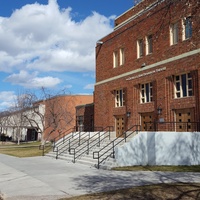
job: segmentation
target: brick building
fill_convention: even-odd
[[[62,96],[57,96],[47,100],[44,102],[45,106],[45,123],[43,139],[48,140],[52,139],[64,133],[70,133],[76,126],[76,108],[78,105],[91,104],[93,103],[93,95],[64,95]],[[93,112],[88,111],[88,115],[91,114],[92,116]]]
[[[200,86],[200,27],[200,5],[198,0],[166,1],[144,0],[116,18],[113,32],[98,41],[96,47],[96,80],[94,96],[95,107],[94,112],[95,126],[111,126],[115,127],[117,136],[133,125],[141,125],[142,130],[152,130],[155,128],[153,124],[165,126],[162,130],[185,131],[199,131],[200,111]]]
[[[89,103],[91,104],[85,104],[76,106],[76,124],[77,130],[82,131],[94,131],[94,103]]]

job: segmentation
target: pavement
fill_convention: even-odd
[[[144,171],[130,172],[126,172],[103,170],[80,164],[68,163],[66,161],[47,157],[39,157],[19,158],[0,154],[0,193],[3,194],[3,199],[8,200],[57,200],[65,197],[69,197],[98,192],[109,191],[124,188],[129,188],[135,186],[154,184],[158,183],[183,182],[200,183],[200,173],[181,173]]]

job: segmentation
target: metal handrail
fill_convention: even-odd
[[[67,141],[69,142],[68,143],[66,142],[67,144],[63,146],[59,149],[57,146],[56,150],[57,148],[56,153],[56,159],[57,159],[59,155],[60,155],[68,149],[69,153],[70,151],[70,149],[74,146],[78,144],[79,147],[81,143],[81,139],[85,139],[86,137],[90,137],[90,132],[84,132],[80,131],[75,135],[78,136],[78,140],[77,142],[77,137],[71,138],[70,137]],[[99,128],[98,126],[97,128]],[[87,134],[89,135],[86,135]]]
[[[135,125],[133,126],[126,131],[124,132],[115,139],[108,144],[98,151],[93,152],[93,159],[98,159],[98,161],[97,168],[99,169],[100,164],[109,157],[111,157],[111,155],[114,159],[115,157],[115,152],[114,148],[120,143],[123,141],[127,142],[126,141],[127,137],[128,137],[134,133],[136,132],[136,133],[141,130],[141,126],[139,125]],[[99,159],[103,156],[109,152],[111,149],[112,151],[113,152],[109,154],[101,160]],[[109,149],[100,155],[100,151],[101,152],[106,148],[108,147],[111,146]],[[117,142],[116,142],[119,138],[121,139],[123,140],[121,140]],[[99,155],[96,158],[95,154]],[[134,128],[136,129],[132,131],[131,130]],[[130,130],[132,132],[128,133]],[[123,136],[125,137],[122,137]]]
[[[73,161],[75,164],[75,160],[82,155],[86,153],[89,154],[89,150],[96,146],[99,146],[99,148],[101,143],[104,139],[105,141],[105,138],[109,137],[109,141],[110,139],[110,132],[113,130],[113,126],[107,126],[107,127],[103,129],[103,130],[96,133],[91,137],[87,140],[82,143],[82,145],[81,149],[79,145],[79,149],[80,150],[76,151],[77,147],[75,148],[71,148],[70,150],[70,154],[73,155],[74,155]],[[107,129],[108,128],[109,130],[104,132],[103,131]],[[92,139],[95,138],[97,139],[91,141],[91,139]],[[80,151],[81,153],[76,156],[77,152],[78,154]],[[106,137],[105,135],[106,133],[109,133]],[[104,137],[101,140],[101,138],[103,135]],[[83,151],[81,150],[85,149],[87,150]],[[95,136],[99,135],[98,136],[98,137]],[[102,131],[103,133],[101,134]],[[91,145],[92,144],[94,145]]]
[[[145,125],[145,130],[143,131],[157,131],[161,130],[164,131],[162,130],[169,131],[176,131],[179,127],[177,126],[182,126],[182,130],[188,132],[190,130],[195,131],[199,131],[200,129],[200,122],[169,122],[165,121],[161,122],[159,121],[155,121],[153,122],[146,122]],[[162,128],[163,129],[159,129],[160,127],[158,126],[162,126]],[[163,126],[164,126],[166,127],[163,128]]]
[[[55,138],[54,137],[53,148],[54,153],[55,151],[55,146],[58,147],[65,143],[65,141],[69,140],[71,138],[75,137],[77,133],[75,131],[75,127],[73,128],[71,128],[67,130],[62,134],[63,135],[60,141],[56,143],[56,138],[58,138],[58,136]],[[67,134],[68,136],[65,138],[65,137]],[[61,136],[61,135],[59,136],[60,138]],[[70,134],[71,133],[73,134]]]
[[[76,129],[76,126],[74,126],[74,127],[67,130],[63,132],[59,135],[53,138],[54,142],[55,142],[62,138],[69,133],[70,130],[73,130],[74,133]],[[65,135],[65,133],[66,133],[66,134]],[[58,138],[60,139],[57,139]]]

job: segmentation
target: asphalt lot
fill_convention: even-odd
[[[18,158],[1,154],[0,155],[0,194],[1,192],[6,200],[55,200],[64,197],[78,196],[83,194],[113,190],[124,188],[129,188],[133,186],[138,186],[148,184],[178,182],[196,182],[200,183],[200,173],[186,173],[156,172],[151,171],[145,172],[140,171],[136,172],[125,172],[105,170],[99,170],[92,167],[80,164],[68,163],[62,160],[57,160],[53,158],[47,157]]]

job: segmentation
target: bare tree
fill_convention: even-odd
[[[71,111],[70,106],[74,106],[73,101],[72,99],[68,98],[66,102],[65,95],[66,97],[66,92],[64,90],[57,93],[42,88],[40,92],[41,92],[41,96],[40,99],[33,93],[29,93],[24,100],[24,101],[29,103],[27,104],[32,106],[28,108],[28,112],[23,112],[23,117],[28,121],[30,126],[36,130],[37,132],[41,133],[41,139],[43,145],[47,139],[48,140],[51,139],[52,135],[58,135],[65,131],[67,125],[72,125],[72,123],[74,119],[74,115]],[[67,95],[68,96],[70,97],[70,95]]]
[[[65,90],[57,92],[52,91],[42,88],[39,95],[31,91],[27,91],[22,94],[18,94],[15,100],[15,104],[7,111],[3,113],[0,113],[0,124],[1,128],[6,127],[12,129],[16,137],[19,145],[22,135],[22,131],[27,131],[27,129],[31,129],[35,130],[39,135],[43,145],[47,140],[49,140],[57,135],[59,135],[65,131],[67,127],[72,126],[74,121],[74,113],[72,113],[72,109],[75,109],[75,104],[73,99],[69,93],[67,94]]]

